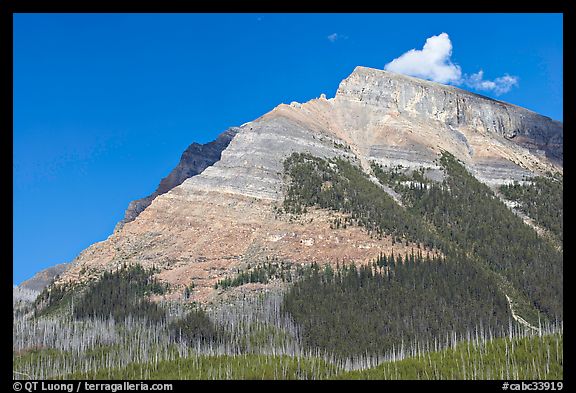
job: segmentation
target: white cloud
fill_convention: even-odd
[[[346,35],[340,33],[336,33],[331,34],[326,37],[329,41],[334,43],[335,42],[338,40],[348,40],[349,37]]]
[[[416,49],[412,49],[385,65],[385,70],[404,74],[441,83],[448,84],[459,85],[464,84],[473,89],[483,91],[491,91],[498,95],[506,93],[513,87],[518,85],[518,77],[506,74],[493,80],[484,80],[483,70],[469,76],[465,75],[463,78],[461,67],[453,63],[451,58],[453,46],[448,34],[444,32],[436,36],[429,37],[421,50]]]
[[[518,85],[518,77],[506,74],[493,80],[483,80],[483,69],[478,72],[466,78],[466,85],[477,90],[488,91],[493,91],[497,95],[503,94],[509,92],[511,88]]]
[[[453,64],[451,60],[452,48],[452,44],[447,33],[441,33],[440,35],[429,37],[421,50],[413,49],[405,53],[391,62],[385,65],[385,70],[400,73],[434,81],[441,83],[452,83],[459,84],[461,81],[461,68],[457,65]]]

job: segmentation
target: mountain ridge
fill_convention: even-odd
[[[409,81],[415,83],[435,88],[450,90],[460,94],[465,94],[479,98],[508,106],[519,108],[537,115],[551,120],[552,121],[561,123],[561,121],[553,119],[548,116],[542,115],[537,112],[521,106],[505,101],[504,101],[468,90],[455,86],[441,83],[419,78],[408,75],[386,70],[382,70],[365,66],[356,66],[351,75],[355,73],[372,72],[388,75],[392,78]]]
[[[197,175],[209,166],[220,159],[221,152],[226,148],[230,141],[237,132],[237,128],[233,127],[218,135],[215,140],[205,144],[191,143],[182,154],[179,162],[175,168],[165,177],[160,182],[157,188],[153,193],[146,197],[136,200],[130,202],[124,217],[117,225],[116,231],[127,222],[134,220],[146,207],[150,205],[151,201],[158,196],[181,184],[187,178]]]

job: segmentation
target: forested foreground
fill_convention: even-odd
[[[559,326],[540,335],[524,330],[513,329],[506,337],[490,340],[488,336],[474,335],[461,337],[462,341],[451,341],[448,347],[441,350],[426,351],[421,348],[401,348],[382,359],[352,359],[348,362],[340,362],[319,353],[301,353],[283,354],[281,350],[256,353],[236,353],[217,347],[186,346],[182,344],[165,346],[163,340],[154,340],[154,336],[163,333],[149,325],[131,324],[123,326],[107,325],[108,331],[118,335],[115,341],[86,348],[83,352],[72,345],[66,349],[36,349],[14,354],[14,379],[181,379],[185,380],[200,379],[208,380],[237,379],[303,379],[307,380],[330,379],[423,379],[492,379],[563,380],[563,336]],[[120,338],[128,338],[129,345]],[[132,330],[131,336],[127,334],[128,329]]]
[[[109,379],[138,378],[144,375],[151,379],[294,379],[391,380],[563,380],[563,339],[562,335],[507,338],[483,342],[467,341],[441,351],[428,352],[401,360],[384,362],[376,367],[355,371],[346,371],[317,357],[297,358],[287,356],[253,355],[235,356],[195,357],[161,362],[155,365],[143,364],[132,364],[125,369],[111,370],[103,370],[96,374],[96,378]],[[95,377],[88,374],[66,375],[67,379],[84,379]]]
[[[376,181],[350,162],[339,159],[325,160],[305,154],[294,154],[285,163],[287,196],[278,214],[300,215],[313,206],[345,213],[331,223],[336,231],[349,225],[361,225],[373,237],[392,235],[394,242],[414,242],[415,250],[410,255],[384,254],[362,266],[309,264],[295,268],[289,261],[270,260],[217,282],[219,291],[251,283],[283,282],[282,286],[254,297],[206,306],[176,302],[151,303],[150,296],[170,289],[153,278],[156,271],[125,264],[82,287],[51,286],[32,303],[25,301],[14,302],[13,354],[15,378],[190,379],[373,379],[562,379],[563,356],[562,341],[562,252],[536,233],[502,203],[489,188],[479,182],[452,156],[444,153],[439,162],[445,175],[441,182],[428,179],[425,172],[373,166]],[[394,189],[402,199],[402,208],[381,188],[383,183]],[[511,308],[532,324],[519,323]],[[192,282],[182,295],[185,300],[195,288]]]
[[[525,376],[529,379],[562,379],[562,324],[541,326],[539,332],[524,328],[510,319],[504,300],[493,295],[490,283],[484,283],[484,292],[468,289],[470,273],[465,266],[455,267],[443,258],[417,254],[406,256],[382,256],[367,267],[344,266],[334,269],[312,265],[305,269],[297,282],[288,293],[274,292],[213,308],[188,307],[170,303],[158,304],[156,310],[162,310],[162,318],[125,315],[116,321],[113,311],[107,316],[74,312],[75,305],[97,304],[94,295],[102,293],[119,276],[141,277],[142,282],[132,282],[134,291],[144,295],[157,285],[138,267],[120,270],[89,286],[81,293],[65,293],[73,299],[48,315],[34,314],[34,307],[18,305],[15,309],[13,337],[14,377],[18,379],[79,378],[84,379],[290,379],[363,378],[403,379],[450,378],[501,378],[505,376]],[[449,284],[439,293],[434,281]],[[486,302],[472,296],[496,299],[495,303]],[[144,299],[133,297],[136,305]],[[345,373],[354,370],[368,373]]]
[[[559,334],[554,335],[495,339],[481,343],[473,341],[462,342],[451,348],[442,351],[430,352],[396,362],[386,362],[376,367],[370,369],[346,372],[336,376],[337,379],[391,379],[442,380],[446,379],[453,380],[563,380],[563,336]]]

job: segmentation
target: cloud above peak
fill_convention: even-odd
[[[488,91],[493,91],[497,95],[503,94],[509,92],[511,88],[518,85],[518,77],[506,74],[493,80],[483,80],[483,70],[481,70],[477,73],[473,74],[465,79],[465,84],[470,87],[477,90]]]
[[[421,50],[415,49],[410,50],[386,65],[385,70],[409,75],[442,83],[459,83],[461,79],[461,68],[457,65],[453,64],[451,60],[452,50],[452,43],[447,33],[441,33],[440,35],[429,37]]]
[[[444,32],[439,35],[428,37],[422,49],[411,49],[385,65],[384,69],[388,71],[404,74],[445,84],[460,85],[464,84],[472,89],[486,91],[491,91],[498,95],[506,93],[513,87],[518,85],[518,77],[506,74],[493,80],[484,80],[483,70],[468,76],[466,73],[463,77],[462,68],[451,60],[453,46],[448,34]]]

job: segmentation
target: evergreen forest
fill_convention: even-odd
[[[562,242],[563,240],[563,178],[559,175],[550,175],[546,177],[542,176],[535,177],[524,183],[516,182],[510,184],[502,185],[499,189],[506,199],[517,202],[519,209],[533,219],[544,228],[548,230]]]

